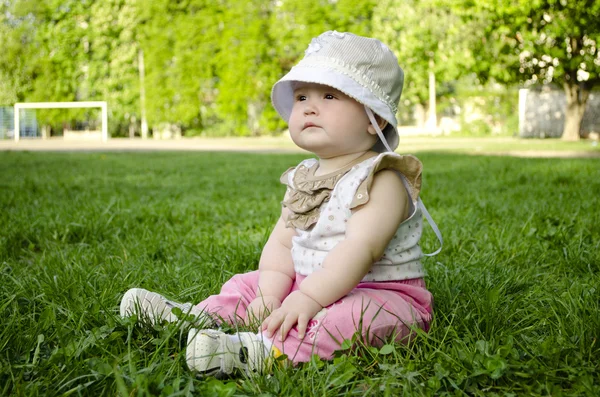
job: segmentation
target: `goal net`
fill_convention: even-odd
[[[83,101],[79,102],[42,102],[20,103],[16,103],[14,106],[14,138],[17,143],[22,136],[21,119],[21,110],[30,109],[64,109],[87,108],[100,108],[101,112],[101,128],[100,135],[102,142],[106,142],[108,139],[108,119],[107,102],[103,101]]]

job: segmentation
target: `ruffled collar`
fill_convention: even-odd
[[[314,175],[319,167],[318,161],[309,166],[302,164],[297,167],[293,177],[293,189],[291,186],[283,201],[282,205],[290,210],[290,214],[286,220],[286,226],[304,230],[308,230],[318,221],[321,207],[323,203],[328,202],[332,191],[339,180],[357,164],[377,155],[373,153],[369,152],[341,168],[333,172],[322,175]]]

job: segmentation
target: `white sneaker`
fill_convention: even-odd
[[[193,329],[189,331],[186,355],[186,361],[189,368],[201,375],[221,377],[232,374],[236,368],[248,375],[255,373],[262,373],[266,368],[266,359],[268,355],[261,336],[250,332],[242,332],[232,335],[228,335],[221,331],[208,329],[204,330]]]
[[[143,318],[147,318],[151,324],[161,323],[161,321],[174,322],[178,321],[178,317],[172,312],[172,308],[179,308],[184,314],[189,315],[196,316],[195,321],[185,321],[194,325],[199,324],[208,327],[214,325],[214,321],[204,312],[190,303],[180,303],[171,301],[159,294],[154,292],[139,288],[134,288],[127,291],[122,298],[120,305],[120,313],[121,317],[127,317],[135,314]]]

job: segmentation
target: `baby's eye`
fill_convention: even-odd
[[[332,94],[325,94],[325,99],[335,99],[335,96]]]
[[[306,96],[301,94],[296,96],[296,101],[302,101],[306,100]]]

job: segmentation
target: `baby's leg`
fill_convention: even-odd
[[[195,306],[195,307],[213,315],[218,319],[221,318],[232,324],[245,321],[246,317],[246,308],[256,297],[259,273],[258,270],[246,273],[235,275],[222,286],[221,290],[218,294],[210,296]]]
[[[179,309],[182,315],[185,315],[185,322],[195,326],[213,326],[213,320],[203,312],[195,307],[190,303],[180,303],[169,299],[157,293],[140,288],[132,288],[127,291],[122,298],[120,305],[120,313],[121,317],[128,317],[136,314],[140,319],[146,320],[153,324],[159,323],[163,321],[172,322],[176,322],[181,318],[173,312],[175,308]]]
[[[245,311],[247,306],[256,296],[256,291],[258,283],[258,271],[235,275],[224,284],[219,294],[213,295],[196,305],[189,303],[180,303],[169,299],[157,293],[139,288],[133,288],[127,291],[120,302],[120,316],[125,317],[135,314],[148,319],[152,324],[161,321],[176,322],[180,318],[173,313],[172,309],[177,308],[181,310],[183,314],[190,314],[196,317],[195,321],[191,321],[192,316],[186,320],[197,326],[212,327],[214,323],[222,318],[233,324],[237,321],[245,319]]]
[[[387,283],[362,283],[344,298],[319,312],[310,322],[304,340],[299,340],[297,329],[293,328],[283,343],[275,339],[273,345],[295,363],[309,361],[311,356],[315,354],[324,359],[330,359],[335,350],[339,350],[342,342],[347,339],[351,339],[358,330],[364,343],[378,347],[392,336],[398,341],[405,339],[411,332],[411,327],[426,328],[431,318],[431,294],[426,290],[423,280],[409,280],[405,282]],[[393,289],[381,289],[385,287],[393,287]]]

